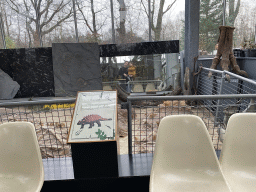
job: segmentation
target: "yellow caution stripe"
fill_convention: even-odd
[[[75,103],[71,103],[73,104],[58,104],[44,105],[44,107],[42,108],[47,109],[53,109],[68,108],[74,108],[75,107]]]

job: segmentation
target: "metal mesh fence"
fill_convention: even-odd
[[[249,94],[243,95],[237,95],[215,96],[177,96],[173,97],[167,96],[163,97],[159,96],[151,97],[129,97],[130,107],[128,110],[130,114],[129,137],[129,153],[135,154],[140,153],[153,153],[159,124],[162,118],[169,115],[193,114],[201,117],[205,124],[208,130],[213,143],[214,147],[217,152],[220,152],[222,147],[222,143],[224,139],[227,122],[230,116],[235,113],[248,112],[256,112],[254,103],[246,102],[230,105],[228,100],[237,100],[243,98],[249,101],[255,99],[256,95],[249,98]]]
[[[164,84],[163,81],[159,80],[148,80],[134,81],[130,81],[126,82],[125,80],[123,81],[117,81],[107,82],[103,82],[103,90],[112,90],[116,89],[115,85],[118,84],[125,90],[130,93],[149,92],[162,91],[166,86],[164,88]]]
[[[43,159],[50,158],[54,158],[71,157],[71,152],[70,145],[67,145],[67,139],[68,131],[70,126],[74,108],[74,104],[66,103],[55,101],[56,104],[51,105],[50,101],[45,101],[43,105],[42,101],[39,105],[37,102],[31,102],[31,104],[24,103],[20,102],[10,103],[0,103],[0,124],[8,122],[23,121],[30,122],[34,124],[36,133],[38,140],[42,156]],[[75,101],[75,99],[70,101]]]
[[[228,94],[255,94],[256,92],[256,82],[250,79],[246,78],[243,77],[230,72],[225,71],[213,70],[206,68],[202,67],[202,69],[198,76],[197,85],[197,94],[200,95],[207,95]],[[210,71],[213,71],[212,76],[211,78],[207,77]],[[229,81],[226,77],[227,75],[231,77]]]
[[[256,94],[256,83],[255,81],[227,71],[213,70],[208,68],[202,67],[198,77],[197,84],[197,95],[219,95],[232,94],[236,95],[243,94]],[[225,106],[232,107],[236,110],[238,106],[239,111],[243,111],[246,112],[248,106],[254,104],[254,99],[236,98],[221,100],[206,100],[205,103],[209,105],[213,105],[212,107],[214,110],[216,121],[222,122],[224,117],[227,111]],[[212,72],[212,76],[210,79],[208,76],[209,72]]]

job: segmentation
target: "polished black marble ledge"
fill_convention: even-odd
[[[95,74],[95,70],[91,70],[87,67],[87,71],[83,70],[78,66],[74,67],[73,64],[78,62],[81,66],[90,65],[85,63],[87,61],[97,61],[94,65],[94,62],[88,67],[99,66],[99,57],[104,57],[138,55],[162,54],[165,53],[179,53],[179,40],[175,40],[171,41],[143,42],[139,43],[96,45],[100,48],[93,48],[92,46],[88,50],[88,54],[84,55],[84,48],[92,44],[84,43],[79,43],[80,49],[70,50],[75,54],[64,54],[61,49],[54,54],[52,47],[36,48],[6,49],[0,49],[0,68],[12,78],[20,84],[20,89],[15,98],[34,97],[67,96],[74,96],[73,86],[74,82],[80,89],[91,89],[95,85],[94,81],[100,81],[101,75]],[[57,85],[61,85],[62,82],[65,82],[59,91],[60,93],[55,95],[56,91],[56,85],[54,81],[53,62],[53,54],[59,64],[60,62],[59,58],[66,57],[61,61],[65,61],[64,66],[60,66],[59,69],[55,70],[57,75],[59,70],[63,74],[59,78],[63,80]],[[66,75],[73,71],[75,74],[79,74],[79,78],[75,75]],[[63,90],[72,94],[62,94]],[[73,43],[74,46],[70,47],[77,47],[79,44]],[[97,58],[92,58],[97,55]],[[84,76],[88,77],[85,80]],[[72,56],[74,59],[70,60]],[[96,89],[100,89],[100,86]],[[96,84],[100,84],[100,82]]]
[[[119,176],[117,177],[127,177],[146,176],[150,176],[153,159],[153,154],[151,153],[145,153],[141,154],[134,154],[130,155],[128,154],[118,155],[118,168]],[[45,172],[45,180],[57,180],[70,179],[74,179],[73,166],[73,162],[71,157],[66,157],[66,158],[44,159],[43,160]],[[216,150],[216,154],[219,159],[220,156],[220,150]]]
[[[84,191],[91,192],[106,191],[118,191],[149,192],[149,185],[150,175],[153,157],[153,154],[149,153],[143,154],[135,154],[131,155],[127,154],[122,155],[118,155],[118,161],[119,177],[110,177],[78,179],[74,179],[73,166],[71,157],[50,159],[43,159],[45,174],[45,181],[41,192],[48,191],[46,192],[55,191],[57,189],[62,192],[67,191],[77,191],[75,192]],[[215,151],[219,159],[220,151]]]
[[[121,56],[140,55],[158,54],[169,53],[179,53],[179,40],[173,40],[171,41],[165,41],[145,42],[136,43],[118,44],[112,44],[100,45],[100,56],[103,57]]]
[[[15,81],[20,85],[20,89],[16,95],[15,98],[26,97],[30,97],[34,96],[35,97],[54,96],[54,83],[53,74],[52,57],[51,48],[22,48],[20,49],[14,49],[0,50],[0,60],[1,64],[0,68],[10,76]]]
[[[140,176],[148,176],[150,175],[153,157],[153,154],[151,153],[144,153],[142,154],[135,154],[131,155],[127,154],[123,155],[119,155],[118,158],[119,177],[123,177]]]
[[[142,176],[138,177],[123,177],[119,178],[115,177],[105,178],[101,178],[79,179],[64,180],[50,181],[45,181],[41,190],[41,192],[56,192],[54,191],[68,192],[72,191],[77,192],[107,192],[105,191],[113,192],[121,192],[125,191],[140,192],[148,192],[149,190],[149,180],[150,180],[149,176]]]
[[[136,154],[130,155],[126,154],[122,155],[118,155],[118,173],[119,171],[118,177],[126,177],[145,176],[149,176],[151,171],[152,161],[153,158],[153,154],[149,153],[144,153],[146,154]],[[45,174],[45,181],[54,180],[63,180],[74,179],[73,162],[73,161],[71,157],[68,157],[64,158],[55,158],[43,159],[43,162]]]

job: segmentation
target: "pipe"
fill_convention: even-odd
[[[226,5],[226,0],[223,0],[223,25],[224,27],[226,23],[225,19]]]

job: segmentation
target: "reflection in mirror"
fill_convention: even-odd
[[[100,61],[101,63],[101,70],[103,85],[103,90],[109,90],[114,89],[115,84],[119,84],[124,90],[130,93],[141,92],[149,92],[162,91],[171,86],[175,87],[177,83],[176,81],[179,68],[180,68],[179,55],[178,53],[167,53],[169,54],[137,55],[129,56],[107,57],[101,57]]]

